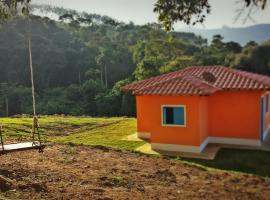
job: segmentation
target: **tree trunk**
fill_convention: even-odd
[[[107,65],[105,63],[105,84],[106,88],[108,88],[108,84],[107,75]]]
[[[79,82],[79,86],[81,86],[81,71],[79,70],[78,78]]]
[[[102,85],[104,83],[103,78],[103,73],[102,66],[100,66],[100,70],[101,80]]]
[[[6,112],[6,117],[10,116],[9,115],[9,102],[7,97],[5,98]]]

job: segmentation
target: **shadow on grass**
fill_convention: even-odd
[[[180,159],[183,160],[195,163],[208,167],[219,169],[237,171],[242,172],[249,173],[262,176],[265,177],[270,177],[270,152],[256,150],[252,150],[226,149],[224,148],[219,151],[215,159],[213,160],[192,159],[184,158]]]

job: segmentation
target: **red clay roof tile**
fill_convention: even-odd
[[[167,80],[164,81],[150,86],[139,89],[134,91],[134,94],[139,95],[180,95],[178,94],[185,95],[209,95],[215,92],[220,89],[214,87],[203,81],[193,76],[187,76],[189,75],[185,76],[182,76]]]
[[[198,66],[196,67],[188,67],[182,70],[165,74],[155,77],[127,85],[122,88],[123,91],[133,91],[137,95],[209,95],[217,91],[222,90],[270,90],[270,77],[266,76],[234,69],[222,66]],[[203,73],[206,72],[211,74],[217,79],[213,82],[207,82],[207,80],[204,80]]]

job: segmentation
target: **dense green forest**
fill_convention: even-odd
[[[223,42],[223,38],[219,35],[215,35],[212,41],[208,41],[191,33],[171,32],[165,32],[159,24],[148,24],[141,26],[136,25],[131,22],[128,24],[118,21],[107,16],[77,12],[60,8],[45,8],[46,12],[50,11],[56,15],[59,20],[54,20],[44,17],[32,15],[31,20],[31,28],[34,71],[37,96],[37,110],[39,114],[55,114],[103,116],[135,115],[135,101],[131,94],[123,94],[120,90],[121,86],[130,82],[181,69],[190,65],[213,65],[220,64],[249,71],[270,75],[270,41],[260,44],[251,41],[244,46],[234,42]],[[30,77],[28,53],[27,32],[29,28],[26,20],[22,17],[17,17],[0,25],[0,116],[32,112],[31,101]]]

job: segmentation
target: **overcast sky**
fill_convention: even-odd
[[[154,4],[157,0],[33,0],[32,3],[41,4],[46,4],[58,6],[73,9],[80,11],[85,11],[91,13],[95,13],[103,15],[107,15],[116,19],[120,21],[128,22],[132,21],[136,24],[143,24],[151,22],[157,22],[157,15],[153,12]],[[212,8],[212,13],[208,16],[204,25],[198,25],[197,28],[219,28],[224,25],[232,27],[246,26],[251,25],[262,23],[270,23],[270,5],[263,11],[258,11],[253,13],[253,18],[257,21],[255,22],[249,21],[245,24],[242,23],[242,20],[238,20],[235,24],[233,19],[236,15],[236,8],[241,7],[241,3],[240,5],[235,2],[238,0],[210,0]],[[185,26],[179,22],[174,28],[181,28]]]

